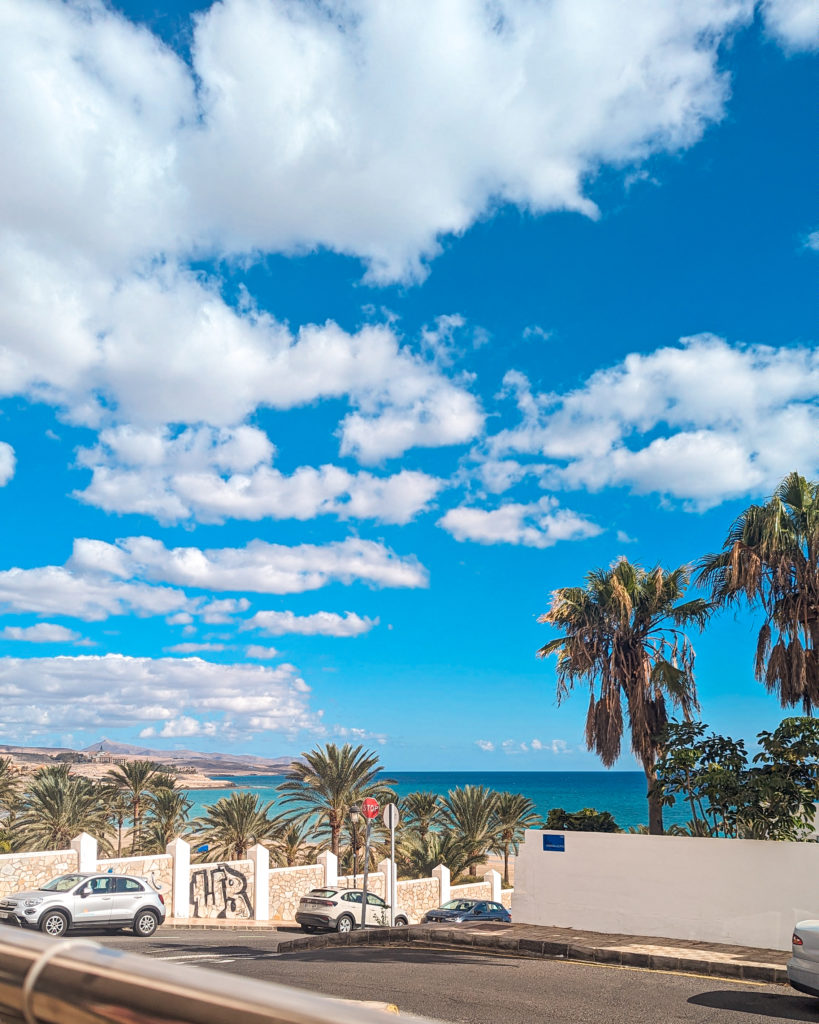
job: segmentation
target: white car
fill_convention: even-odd
[[[320,888],[312,890],[301,899],[295,916],[296,920],[304,931],[333,930],[343,933],[348,933],[356,927],[362,927],[363,891],[359,889]],[[372,893],[367,893],[367,925],[390,926],[389,907],[382,898]],[[395,926],[407,926],[409,922],[405,914],[400,913],[395,916]]]
[[[800,992],[819,997],[819,920],[808,920],[797,923],[792,938],[792,957],[787,966],[788,978],[791,986]]]

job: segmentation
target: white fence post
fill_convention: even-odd
[[[394,904],[393,881],[394,881],[393,862],[388,858],[386,858],[377,864],[377,871],[384,873],[385,883],[385,894],[384,898],[386,903],[391,906]]]
[[[172,904],[171,915],[175,918],[188,918],[190,906],[190,860],[191,851],[190,844],[180,838],[176,838],[166,846],[166,853],[172,857]]]
[[[77,852],[78,864],[77,870],[81,872],[96,872],[97,868],[98,856],[97,840],[86,832],[82,832],[70,842],[70,848]]]
[[[439,883],[439,905],[442,905],[450,900],[451,896],[451,891],[450,887],[451,877],[450,871],[444,864],[440,864],[432,870],[432,876],[438,879]]]
[[[332,887],[338,885],[338,858],[330,851],[326,851],[317,857],[317,864],[323,866],[324,870],[324,887]]]
[[[254,864],[254,920],[265,921],[269,920],[269,867],[270,859],[269,850],[261,844],[257,843],[248,850],[248,859]]]
[[[500,873],[493,869],[483,874],[484,881],[490,883],[491,889],[490,900],[497,902],[501,902],[502,884]]]

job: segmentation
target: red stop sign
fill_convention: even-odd
[[[373,819],[377,817],[379,810],[379,804],[377,800],[371,797],[368,797],[363,800],[361,804],[361,811],[364,816],[369,819]]]

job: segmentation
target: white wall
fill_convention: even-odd
[[[689,939],[788,950],[793,927],[798,920],[819,918],[819,843],[805,843],[571,832],[549,833],[529,829],[516,862],[512,916],[516,923],[570,927],[601,932]],[[565,852],[543,851],[543,834],[564,836]]]

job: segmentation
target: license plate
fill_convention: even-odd
[[[10,912],[4,911],[0,911],[0,920],[5,920],[9,919],[12,915]]]

